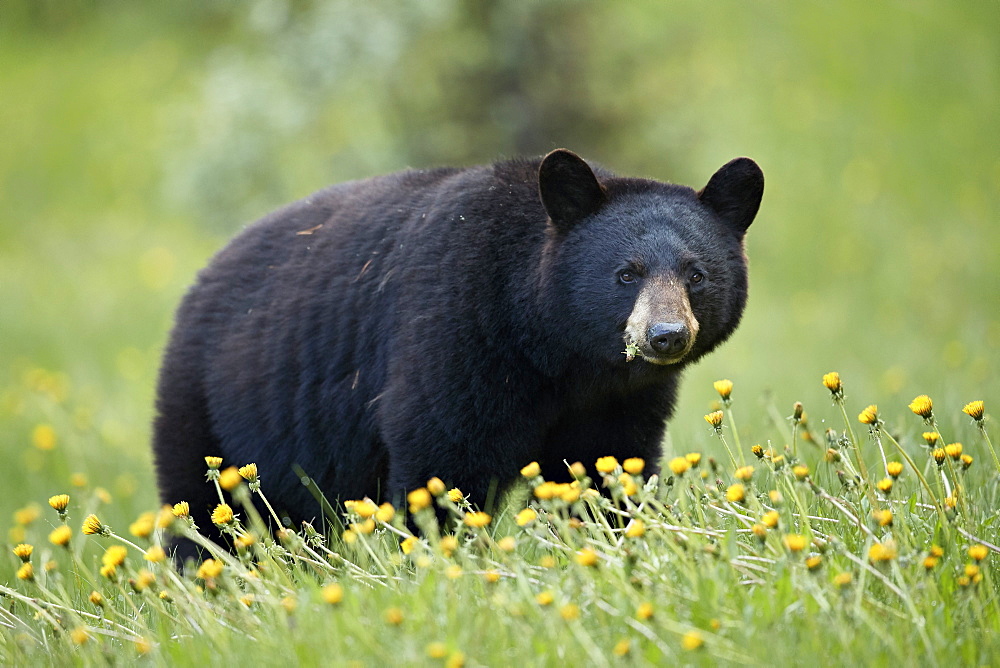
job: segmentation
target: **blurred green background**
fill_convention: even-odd
[[[33,0],[0,5],[0,461],[5,470],[0,516],[65,490],[90,509],[115,497],[106,514],[123,518],[156,504],[148,453],[153,384],[174,308],[197,271],[230,235],[270,210],[331,183],[410,167],[478,163],[565,146],[620,173],[701,186],[718,167],[739,154],[757,159],[768,179],[762,210],[749,235],[752,295],[744,324],[728,344],[689,373],[669,446],[688,450],[707,442],[702,416],[713,397],[711,380],[733,379],[742,424],[752,432],[802,399],[808,411],[832,414],[819,377],[828,370],[842,372],[852,404],[877,403],[900,417],[914,394],[928,393],[957,420],[962,403],[979,397],[996,406],[1000,341],[1000,225],[1000,6],[997,2],[863,1],[816,3],[505,0],[493,2],[295,2],[287,1],[128,3]]]

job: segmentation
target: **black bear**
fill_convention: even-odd
[[[763,196],[763,174],[752,160],[739,157],[717,171],[702,190],[637,178],[622,178],[592,167],[571,151],[555,150],[543,158],[462,169],[414,170],[330,187],[267,216],[238,235],[204,269],[180,306],[159,379],[153,446],[162,500],[188,502],[199,526],[211,527],[207,514],[218,498],[205,480],[204,456],[222,456],[230,465],[257,462],[269,501],[295,521],[321,517],[320,505],[295,472],[298,464],[331,501],[366,497],[397,502],[435,475],[482,505],[518,477],[519,468],[536,459],[547,477],[559,479],[567,460],[592,464],[599,456],[642,457],[656,473],[666,421],[671,415],[682,370],[728,337],[738,325],[747,299],[747,266],[743,241]]]

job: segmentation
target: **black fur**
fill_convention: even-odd
[[[537,459],[547,477],[561,476],[564,459],[592,464],[599,455],[642,456],[656,472],[665,422],[671,413],[682,368],[719,344],[737,327],[748,293],[742,238],[759,205],[764,180],[755,164],[744,158],[722,168],[703,191],[594,171],[569,151],[555,151],[545,159],[507,161],[477,168],[410,171],[330,187],[276,212],[244,230],[204,268],[179,309],[160,375],[153,447],[163,502],[189,501],[199,526],[211,527],[207,514],[218,498],[204,477],[204,455],[221,455],[229,465],[257,462],[269,500],[296,521],[320,517],[320,507],[292,470],[297,463],[332,501],[368,496],[394,502],[435,475],[465,491],[477,505],[509,485],[524,464]],[[706,279],[689,288],[690,305],[701,327],[693,348],[680,364],[660,365],[624,356],[623,332],[642,282],[622,284],[617,272],[632,265],[645,276],[668,275],[683,279],[696,267]]]

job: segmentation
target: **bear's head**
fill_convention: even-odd
[[[701,191],[650,180],[615,177],[593,169],[575,153],[561,149],[546,155],[539,168],[539,195],[548,217],[549,232],[542,273],[548,296],[547,311],[560,325],[564,343],[586,359],[621,364],[636,358],[659,367],[688,363],[710,351],[735,331],[747,299],[747,263],[743,244],[745,233],[758,211],[763,191],[763,173],[749,158],[737,158],[719,169]]]

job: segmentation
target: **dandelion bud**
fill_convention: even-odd
[[[825,461],[831,463],[835,463],[841,461],[841,455],[839,451],[833,448],[828,448],[824,456]]]
[[[240,476],[252,484],[258,482],[258,471],[256,463],[251,463],[237,469]]]
[[[963,470],[967,469],[973,464],[974,458],[967,454],[962,454],[960,458],[961,463],[963,468]]]
[[[802,421],[804,410],[802,402],[795,402],[793,405],[793,414],[792,419],[797,423]]]
[[[763,458],[764,454],[764,448],[758,444],[751,447],[751,452],[759,459]]]
[[[984,415],[984,402],[981,400],[976,400],[965,405],[962,410],[978,423],[982,422]]]
[[[940,436],[937,432],[923,432],[922,436],[928,446],[933,448],[939,440]]]
[[[722,421],[724,416],[723,411],[718,410],[704,416],[704,418],[712,427],[718,431],[721,430]]]
[[[48,502],[50,506],[58,512],[61,517],[64,516],[70,500],[69,494],[58,494],[49,498]]]
[[[624,460],[622,464],[624,471],[630,474],[635,475],[641,474],[644,469],[645,461],[641,458],[633,457]]]
[[[190,517],[190,507],[188,502],[184,501],[175,504],[172,508],[172,512],[175,517],[180,518]]]
[[[713,386],[716,391],[719,394],[723,401],[729,401],[733,387],[732,381],[725,379],[714,381]]]
[[[945,450],[946,455],[950,457],[954,460],[959,460],[961,456],[963,448],[961,443],[953,443],[945,446],[944,450]]]
[[[465,496],[463,492],[458,488],[453,488],[447,491],[447,496],[450,501],[454,503],[459,503],[464,500]]]
[[[578,461],[570,464],[569,469],[570,474],[576,479],[583,479],[586,475],[586,467],[580,462]]]
[[[910,410],[915,414],[927,420],[930,420],[932,416],[932,401],[928,395],[921,395],[913,399],[913,400],[909,405]]]
[[[210,470],[218,470],[223,462],[223,458],[215,456],[206,456],[204,459],[207,466]]]

